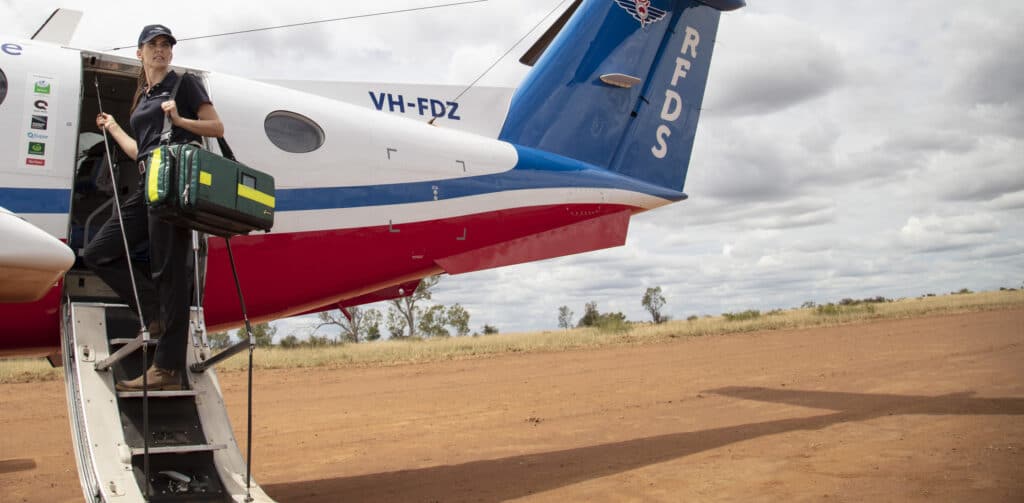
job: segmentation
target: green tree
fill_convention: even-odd
[[[314,330],[314,332],[325,326],[337,326],[340,330],[340,337],[343,342],[358,343],[361,339],[365,339],[371,324],[375,323],[379,326],[380,313],[375,309],[368,309],[356,307],[349,307],[336,310],[326,311],[318,313],[319,323]],[[376,332],[379,339],[379,327]]]
[[[417,335],[416,330],[418,328],[417,319],[424,311],[418,304],[432,299],[432,289],[439,281],[439,276],[429,276],[421,280],[412,294],[396,299],[391,300],[388,316],[388,328],[393,337],[412,337]]]
[[[270,347],[273,343],[273,337],[278,329],[267,322],[263,323],[253,324],[251,325],[256,344],[259,347]],[[247,340],[248,336],[245,331],[244,327],[238,329],[235,335],[240,340]]]
[[[490,324],[485,324],[482,328],[482,333],[485,335],[490,335],[497,334],[499,333],[499,329],[497,327],[489,325]]]
[[[401,338],[406,336],[406,320],[399,312],[394,309],[389,309],[387,313],[386,326],[391,337],[394,338]]]
[[[365,340],[370,341],[374,341],[380,339],[382,334],[380,327],[382,320],[382,313],[376,309],[368,309],[365,314],[365,319],[364,323],[365,329]]]
[[[294,334],[290,334],[280,340],[279,345],[283,348],[295,348],[301,346],[301,342]]]
[[[452,327],[456,335],[461,336],[467,336],[470,332],[470,313],[460,304],[456,303],[448,308],[446,314],[447,320],[447,324]]]
[[[661,313],[662,309],[666,305],[666,300],[662,293],[661,286],[647,288],[642,299],[642,305],[651,315],[654,323],[659,324],[668,321],[668,317]]]
[[[564,329],[568,329],[572,327],[572,319],[574,315],[573,311],[567,306],[559,306],[558,322],[558,326]]]
[[[584,327],[595,326],[599,320],[600,314],[597,308],[597,304],[594,300],[585,304],[585,310],[584,314],[578,322],[577,327]]]
[[[418,323],[418,327],[420,335],[426,337],[446,337],[450,335],[445,326],[448,322],[446,310],[443,305],[433,305],[422,312]]]
[[[232,343],[232,339],[229,333],[225,332],[216,332],[208,334],[209,345],[213,349],[223,349],[229,347]]]

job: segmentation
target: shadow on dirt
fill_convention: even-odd
[[[936,396],[889,395],[790,390],[744,387],[726,387],[705,392],[742,399],[786,404],[836,411],[828,414],[664,435],[572,449],[396,472],[264,486],[264,490],[276,500],[291,502],[322,502],[345,501],[377,502],[412,501],[459,501],[494,502],[512,499],[687,456],[758,437],[802,430],[822,429],[841,422],[861,421],[894,415],[1024,415],[1024,398],[973,398],[973,392]]]
[[[31,459],[10,459],[6,460],[0,460],[0,474],[14,473],[24,471],[34,470],[37,466],[35,461]]]

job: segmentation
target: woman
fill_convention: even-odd
[[[149,266],[133,259],[132,266],[144,320],[151,334],[159,339],[153,364],[147,371],[148,390],[181,390],[181,373],[185,368],[194,262],[191,252],[191,233],[189,229],[175,226],[149,214],[144,198],[143,188],[146,177],[142,175],[138,188],[120,205],[126,235],[130,249],[149,239]],[[129,136],[109,114],[100,113],[96,119],[97,126],[106,130],[126,154],[139,162],[140,171],[144,171],[149,154],[159,147],[165,119],[169,118],[172,124],[172,143],[198,141],[202,136],[223,137],[224,128],[202,84],[191,74],[180,76],[170,68],[176,41],[169,29],[162,25],[147,25],[139,35],[137,56],[143,63],[130,120],[136,138]],[[82,253],[85,263],[137,311],[119,223],[115,212]],[[117,383],[117,390],[135,391],[143,389],[143,377]],[[169,97],[179,79],[183,79],[173,101]]]

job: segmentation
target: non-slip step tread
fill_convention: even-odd
[[[227,444],[205,444],[201,445],[183,445],[179,446],[149,447],[149,455],[172,454],[181,454],[203,452],[209,452],[226,449]],[[131,449],[132,456],[144,455],[144,448],[140,448],[136,447]]]
[[[171,391],[148,391],[148,398],[169,398],[190,397],[194,397],[198,395],[198,392],[194,390],[175,390]],[[144,395],[142,391],[119,391],[116,395],[120,398],[143,398]]]

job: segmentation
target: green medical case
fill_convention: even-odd
[[[211,153],[193,144],[162,145],[152,152],[147,162],[146,185],[146,198],[152,212],[173,223],[218,236],[227,237],[259,230],[268,231],[273,227],[275,204],[275,189],[273,177],[227,158]]]

